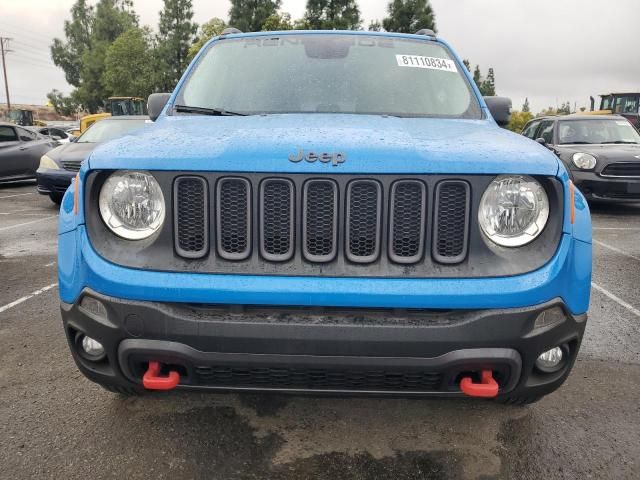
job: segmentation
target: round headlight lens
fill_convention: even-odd
[[[547,222],[549,214],[549,203],[547,195],[544,189],[536,180],[529,176],[511,175],[502,175],[493,180],[484,193],[481,200],[478,217],[481,228],[485,235],[496,244],[507,247],[517,247],[525,245],[534,240],[543,230]]]
[[[139,240],[147,238],[160,229],[165,219],[165,202],[160,186],[153,176],[146,172],[134,171],[116,171],[106,181],[102,187],[99,198],[99,207],[102,218],[106,224],[116,235],[129,240]]]
[[[579,153],[581,152],[573,154],[572,161],[577,168],[585,170],[590,170],[596,167],[597,162],[596,158],[592,155],[587,153]]]

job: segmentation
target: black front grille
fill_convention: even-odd
[[[179,176],[174,179],[174,241],[177,254],[188,259],[203,258],[209,254],[209,237],[216,239],[214,251],[220,259],[237,263],[250,258],[264,262],[286,262],[303,259],[307,264],[320,265],[335,261],[339,253],[352,265],[376,263],[383,255],[398,266],[417,264],[423,260],[426,252],[431,252],[435,261],[444,264],[460,263],[466,258],[468,247],[471,189],[467,181],[453,179],[436,182],[430,187],[420,179],[398,179],[385,183],[376,179],[354,178],[340,183],[331,179],[315,178],[296,181],[292,178],[266,177],[249,178],[225,176],[209,181],[201,176]],[[427,233],[433,231],[432,248],[428,248]],[[215,185],[215,193],[209,197],[208,184]],[[427,223],[428,218],[434,224],[430,229]],[[254,244],[259,254],[252,254]],[[432,190],[433,203],[428,200]],[[212,201],[213,207],[209,215],[209,205]],[[433,214],[427,212],[433,204]]]
[[[251,187],[249,182],[242,178],[223,178],[218,182],[216,207],[217,217],[217,236],[218,252],[221,257],[230,260],[241,260],[246,258],[250,255],[251,217]]]
[[[197,385],[223,387],[240,387],[315,390],[389,391],[426,392],[440,389],[442,381],[442,375],[438,372],[420,370],[411,372],[387,370],[299,368],[269,367],[258,367],[196,366],[195,370]]]
[[[607,166],[602,170],[601,175],[605,176],[628,177],[640,177],[640,162],[619,162],[617,163],[613,163]]]
[[[348,185],[347,198],[346,238],[347,256],[349,260],[360,263],[367,263],[375,261],[379,254],[380,244],[381,210],[382,206],[381,197],[381,187],[379,183],[371,180],[355,180]]]
[[[422,257],[424,245],[426,208],[426,186],[422,182],[414,180],[403,180],[393,183],[391,191],[390,236],[390,256],[393,261],[400,263],[415,263]]]
[[[458,263],[463,260],[467,252],[470,193],[469,184],[463,181],[443,181],[436,186],[436,196],[434,231],[434,258],[441,263]]]
[[[82,161],[62,161],[61,163],[63,168],[66,170],[77,172],[80,170]]]
[[[294,224],[295,220],[294,187],[291,181],[284,179],[267,179],[262,182],[261,189],[261,208],[260,229],[261,253],[265,259],[273,261],[286,261],[292,257],[294,250]]]
[[[328,262],[334,259],[337,249],[338,190],[336,184],[329,180],[310,180],[305,183],[304,188],[303,221],[303,254],[307,260],[315,262]]]
[[[208,211],[208,191],[206,181],[200,177],[183,176],[176,178],[174,188],[175,239],[176,249],[181,256],[188,258],[199,258],[207,254],[208,247],[208,230],[209,226]]]

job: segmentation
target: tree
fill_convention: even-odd
[[[190,47],[188,51],[188,60],[191,61],[204,45],[212,38],[220,35],[227,26],[226,22],[219,18],[215,17],[200,26],[196,40]]]
[[[86,0],[77,0],[71,10],[71,20],[65,23],[65,42],[56,38],[51,47],[51,52],[54,63],[65,71],[65,77],[76,89],[72,94],[74,101],[83,105],[89,112],[95,112],[101,107],[109,92],[103,85],[102,80],[107,49],[112,42],[128,29],[137,26],[138,19],[133,9],[131,0],[100,0],[95,7],[88,6]]]
[[[378,32],[382,31],[382,23],[378,20],[374,20],[376,21],[371,21],[368,28],[368,31],[373,31]]]
[[[486,80],[483,76],[479,65],[477,65],[473,71],[473,78],[474,82],[477,86],[483,96],[496,96],[495,83],[495,74],[493,68],[489,68]],[[469,60],[463,60],[463,63],[467,69],[471,72],[471,65]]]
[[[291,15],[288,13],[282,12],[284,13],[275,13],[269,16],[265,21],[262,27],[262,31],[282,31],[291,30],[295,27],[291,19]]]
[[[480,87],[481,93],[485,96],[496,96],[495,85],[495,76],[493,68],[489,68],[486,80],[483,81]]]
[[[193,21],[193,9],[192,0],[164,0],[164,7],[160,13],[158,41],[156,53],[157,65],[160,73],[159,78],[159,86],[162,91],[171,91],[177,83],[188,65],[189,57],[189,50],[195,38],[198,27]]]
[[[526,98],[522,108],[522,112],[525,113],[530,113],[530,106],[528,98]]]
[[[102,81],[112,96],[140,96],[145,98],[154,91],[155,81],[155,71],[153,59],[153,43],[151,31],[147,28],[132,28],[118,37],[107,49],[105,60],[105,70]]]
[[[93,21],[93,8],[87,4],[86,0],[77,0],[71,9],[71,20],[65,20],[64,25],[64,29],[66,41],[55,38],[50,48],[52,60],[55,65],[63,69],[66,80],[71,86],[78,87],[80,84],[80,74],[82,67],[81,59],[84,52],[89,46]]]
[[[533,114],[531,112],[519,111],[514,111],[511,115],[510,121],[507,127],[507,129],[517,133],[521,133],[527,123],[533,118]]]
[[[56,113],[66,116],[70,116],[75,114],[78,108],[78,104],[72,96],[66,96],[59,91],[55,89],[47,94],[47,97],[51,105],[54,109]]]
[[[435,15],[431,6],[428,0],[392,0],[387,7],[389,16],[382,21],[385,31],[405,33],[415,33],[421,29],[430,29],[436,31]]]
[[[355,0],[307,0],[305,17],[305,21],[309,29],[320,30],[359,30],[362,23],[361,13]]]
[[[267,19],[278,12],[276,11],[280,8],[281,0],[231,0],[231,7],[229,11],[229,25],[246,32],[261,31]]]

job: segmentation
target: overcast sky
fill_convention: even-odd
[[[640,64],[638,23],[640,19],[640,0],[453,0],[430,0],[435,11],[439,35],[450,43],[459,55],[481,65],[484,73],[489,66],[495,67],[497,94],[511,97],[517,109],[527,96],[535,112],[567,101],[588,107],[589,96],[612,91],[640,91]],[[69,9],[75,0],[0,0],[0,36],[14,38],[7,61],[11,97],[15,103],[45,103],[46,93],[55,88],[67,93],[72,89],[65,81],[63,73],[51,63],[48,47],[54,37],[63,35],[63,20],[69,17]],[[229,0],[194,0],[195,22],[202,23],[215,16],[226,18],[229,7]],[[142,23],[156,27],[162,0],[133,0]],[[387,0],[358,0],[367,27],[370,21],[385,17]],[[282,0],[282,10],[297,18],[303,15],[306,0]],[[2,83],[0,102],[6,101]]]

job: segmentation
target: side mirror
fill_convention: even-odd
[[[541,137],[539,139],[538,137],[535,141],[541,145],[546,146],[547,146],[547,143],[545,139]]]
[[[151,121],[155,121],[159,116],[167,103],[171,95],[170,93],[153,93],[148,98],[148,102],[147,107],[149,116]]]
[[[512,102],[510,98],[493,96],[491,97],[484,97],[485,102],[493,118],[499,126],[504,127],[508,125],[510,121]]]

